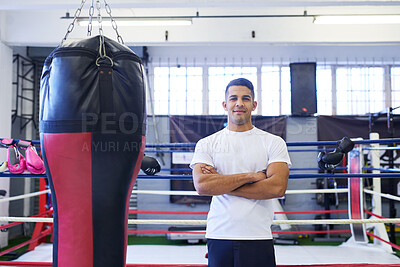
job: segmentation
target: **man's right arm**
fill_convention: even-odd
[[[266,174],[261,172],[255,173],[244,173],[228,175],[222,175],[215,171],[204,171],[207,167],[207,165],[202,163],[197,163],[193,169],[193,179],[195,188],[199,195],[220,195],[229,193],[245,184],[255,182],[266,179]]]

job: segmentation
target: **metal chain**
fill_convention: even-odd
[[[104,35],[102,25],[101,7],[101,5],[100,0],[96,0],[96,6],[98,13],[97,19],[98,18],[99,36],[100,40],[99,51],[100,58],[105,58],[106,56],[105,43],[104,39]]]
[[[124,44],[124,42],[118,31],[118,27],[116,22],[113,17],[111,13],[111,9],[106,0],[103,0],[105,5],[105,9],[106,11],[110,17],[111,23],[112,28],[114,29],[117,35],[117,39],[119,43]]]
[[[73,31],[75,24],[76,21],[78,17],[79,17],[83,7],[86,1],[87,0],[82,0],[80,7],[75,11],[74,18],[72,22],[70,24],[67,30],[67,32],[61,42],[61,46],[67,38],[69,34]]]
[[[93,24],[92,25],[92,20],[94,13],[94,0],[91,0],[91,5],[89,9],[89,18],[88,29],[87,36],[91,36],[92,32]]]

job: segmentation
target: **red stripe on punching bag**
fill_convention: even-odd
[[[144,155],[145,148],[146,142],[146,136],[142,136],[141,141],[141,146],[132,176],[132,178],[129,189],[126,201],[126,203],[125,208],[126,206],[125,215],[125,231],[127,231],[128,227],[129,206],[130,199],[132,191],[138,175]],[[124,255],[125,261],[123,262],[126,262],[127,244],[128,233],[126,232],[124,236],[125,238],[125,250]]]
[[[58,262],[56,266],[61,267],[93,267],[93,230],[92,207],[92,133],[55,133],[57,134],[44,133],[44,137],[45,151],[54,189],[57,204],[58,228]]]

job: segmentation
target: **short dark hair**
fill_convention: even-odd
[[[253,99],[254,101],[254,95],[255,97],[254,91],[254,87],[252,83],[252,82],[247,79],[243,78],[238,78],[229,82],[226,88],[225,92],[225,96],[227,96],[228,90],[230,86],[244,86],[250,89]]]

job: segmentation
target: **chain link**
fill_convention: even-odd
[[[61,45],[65,42],[69,34],[73,31],[75,24],[76,21],[78,17],[79,17],[83,7],[86,1],[87,0],[82,0],[80,7],[75,11],[74,18],[73,20],[68,27],[67,32],[61,42]]]
[[[102,26],[101,6],[100,0],[96,0],[96,6],[98,13],[97,19],[98,19],[99,37],[100,38],[99,51],[100,58],[105,58],[106,56],[105,43],[104,38],[104,34]]]
[[[87,36],[91,36],[92,32],[93,24],[92,25],[92,20],[94,13],[94,0],[91,0],[91,5],[89,9],[89,18],[88,29]]]
[[[99,59],[106,59],[110,60],[110,61],[113,66],[113,60],[106,55],[105,39],[102,24],[101,8],[101,4],[100,0],[96,0],[97,18],[99,30],[99,36],[100,40],[99,49],[99,57],[95,63],[98,64]],[[82,9],[86,2],[86,0],[82,0],[79,8],[75,12],[73,20],[68,27],[67,32],[61,42],[61,46],[68,37],[68,35],[74,30],[76,20],[80,16]],[[118,31],[118,27],[116,22],[112,16],[111,9],[106,0],[103,0],[105,9],[109,16],[110,16],[112,28],[116,31],[117,37],[118,42],[124,44],[123,40]],[[90,36],[92,35],[93,25],[92,21],[95,13],[94,0],[91,0],[91,5],[89,9],[89,21],[87,31],[87,35]]]
[[[118,42],[122,44],[124,44],[124,42],[121,36],[118,31],[118,27],[116,22],[113,17],[111,13],[111,9],[106,0],[102,0],[104,1],[105,9],[109,16],[110,16],[111,24],[112,28],[115,30],[117,37]]]

